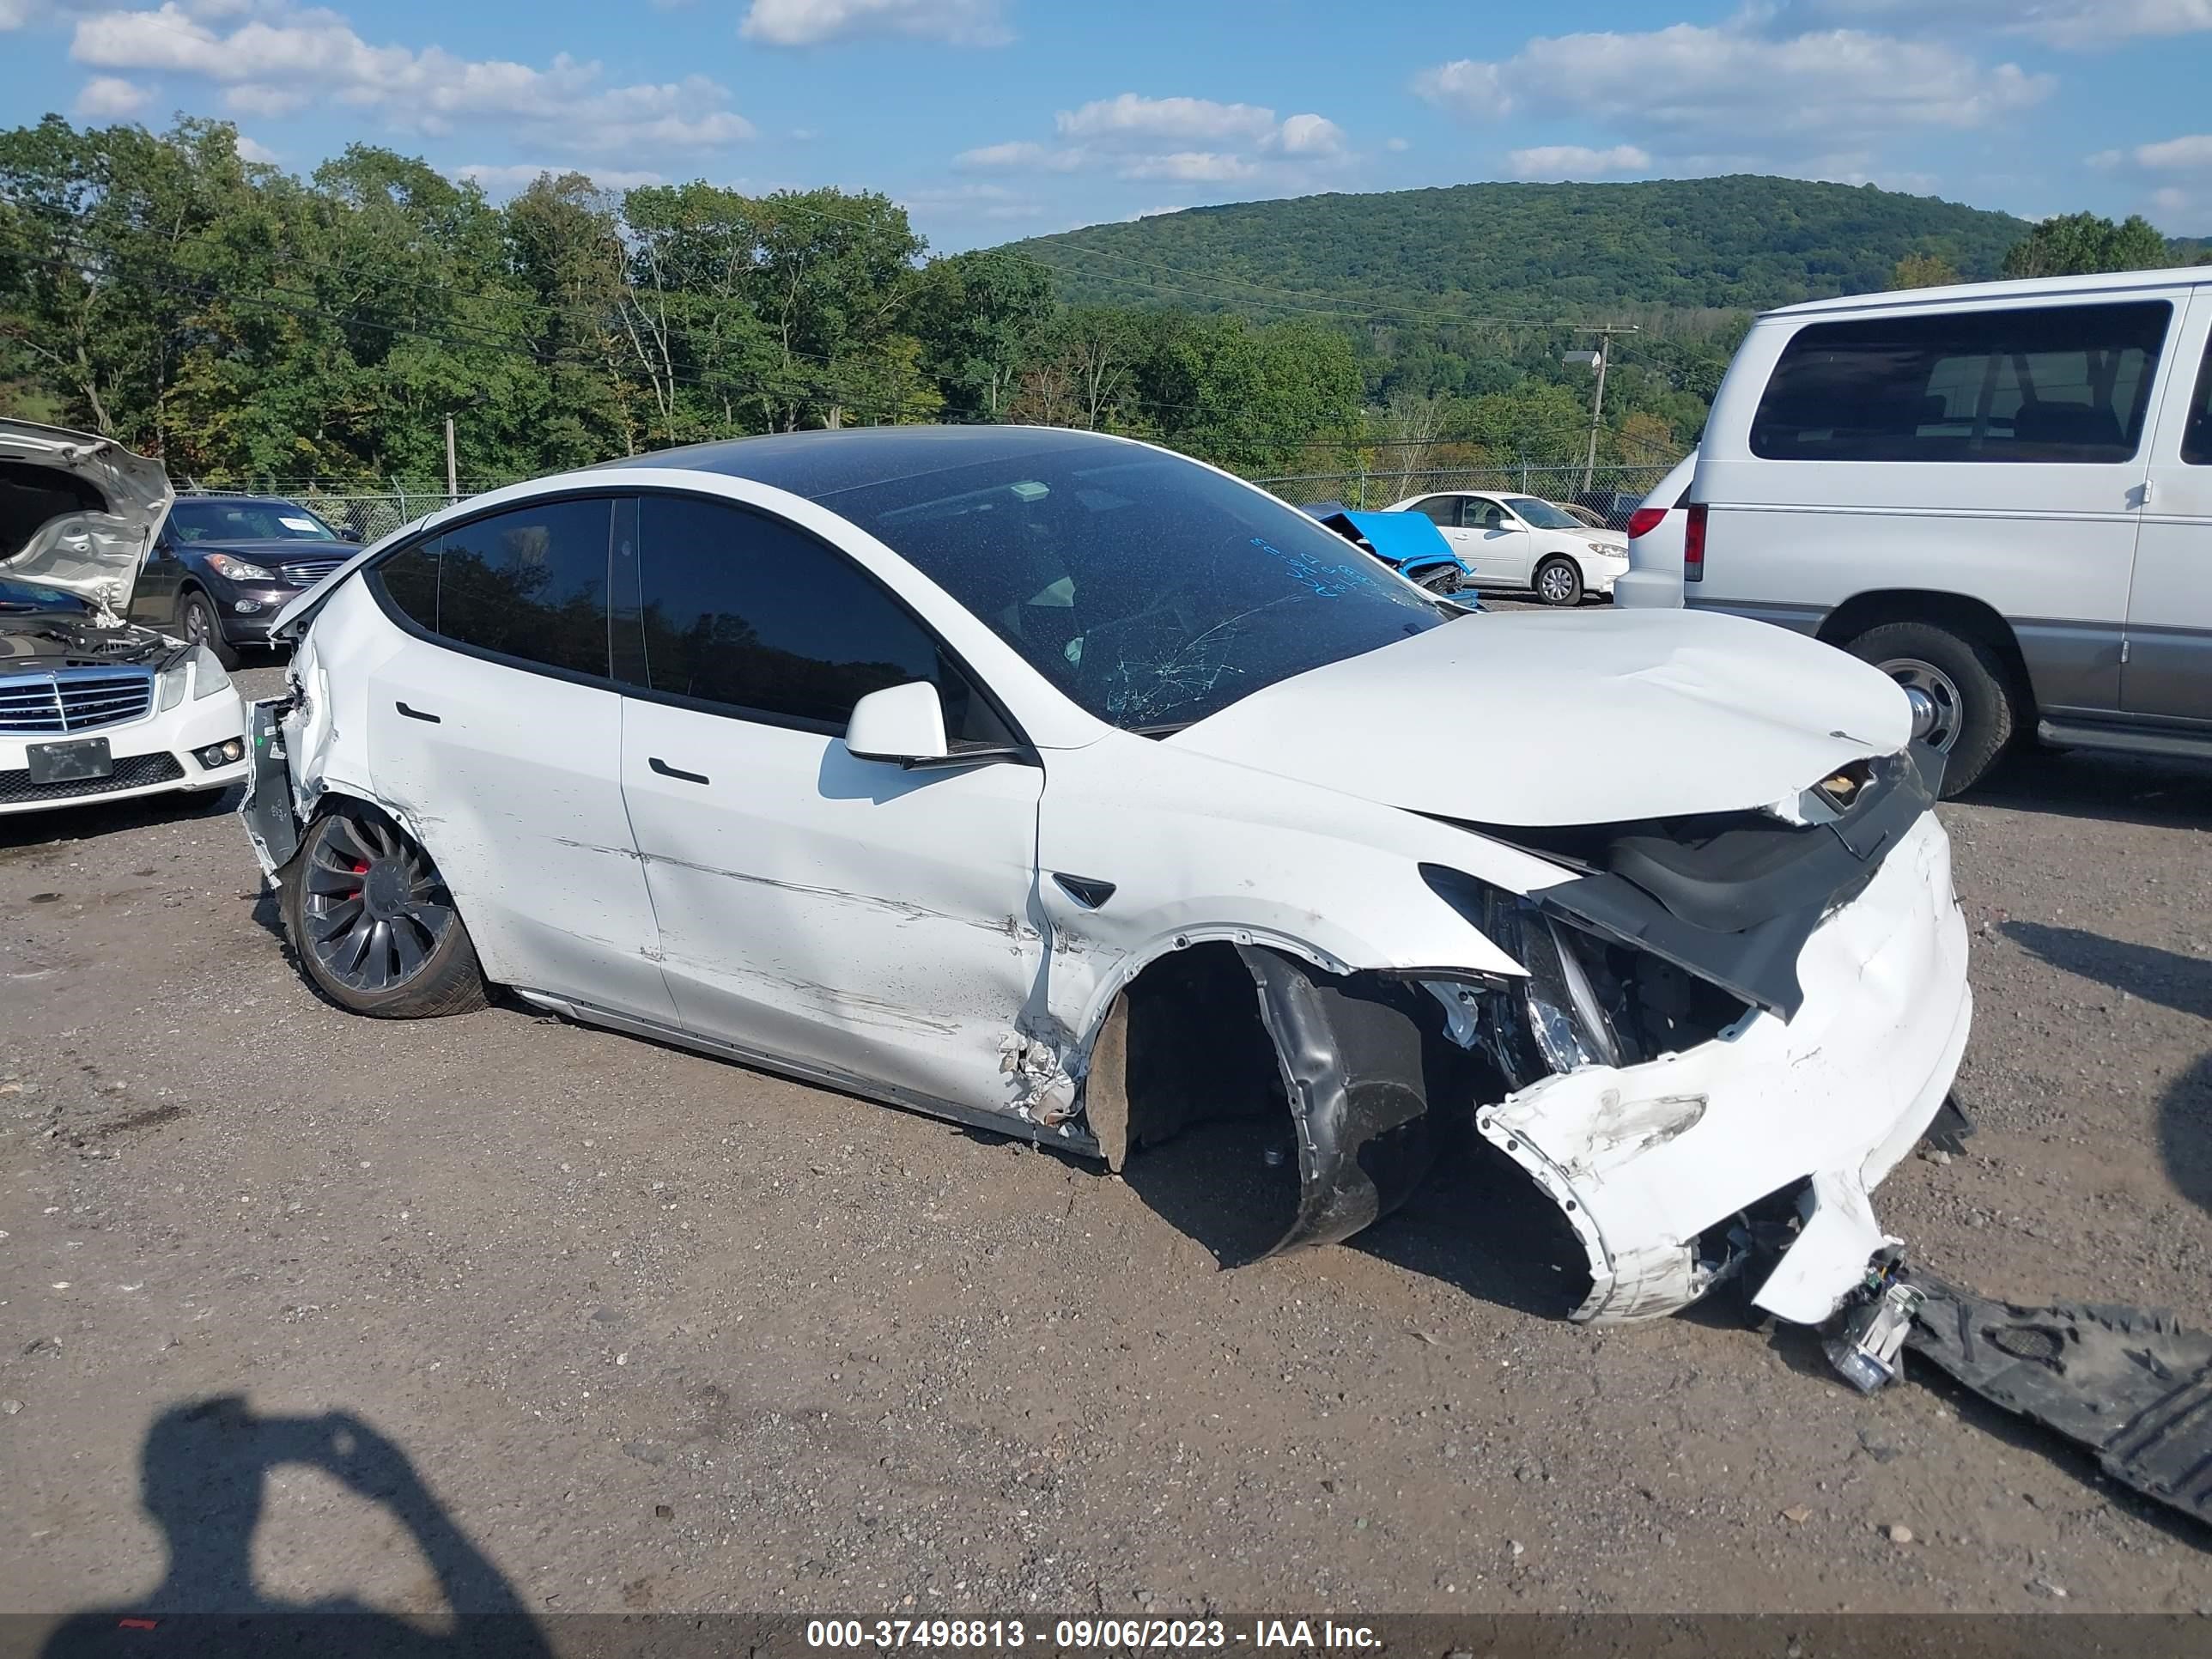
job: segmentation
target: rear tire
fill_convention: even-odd
[[[213,602],[205,592],[197,588],[186,590],[179,599],[178,627],[188,641],[205,646],[226,672],[238,668],[240,659],[238,651],[223,639],[220,617]]]
[[[2005,665],[1996,651],[1984,640],[1928,623],[1902,622],[1877,626],[1849,641],[1846,649],[1900,683],[1921,689],[1936,705],[1936,724],[1928,740],[1947,756],[1942,797],[1954,799],[1979,781],[2010,743],[2018,719]]]
[[[321,995],[349,1012],[377,1018],[414,1018],[461,1013],[484,1006],[487,994],[478,958],[449,891],[427,852],[386,815],[362,805],[345,802],[313,821],[283,876],[282,908],[284,924],[304,976]]]
[[[1578,605],[1583,598],[1584,584],[1581,570],[1573,560],[1555,555],[1541,562],[1534,573],[1532,585],[1537,599],[1545,605],[1565,608]]]

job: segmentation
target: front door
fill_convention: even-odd
[[[846,556],[781,520],[726,502],[651,494],[642,498],[635,576],[617,561],[617,671],[631,686],[622,720],[623,787],[659,922],[663,970],[684,1024],[754,1056],[979,1110],[1006,1111],[1017,1100],[1017,1083],[1001,1070],[1002,1048],[1042,988],[1034,858],[1042,769],[1002,760],[915,769],[851,757],[841,737],[853,703],[869,691],[920,679],[938,685],[953,748],[1007,749],[1012,736],[921,623]]]
[[[607,676],[607,605],[611,501],[603,497],[535,503],[470,522],[380,562],[371,576],[381,603],[408,620],[397,649],[371,672],[367,721],[372,780],[379,793],[405,814],[446,879],[492,979],[670,1024],[675,1014],[658,965],[658,936],[618,783],[623,700]]]
[[[1462,526],[1449,538],[1462,558],[1474,568],[1480,586],[1493,587],[1526,587],[1531,578],[1530,534],[1502,504],[1485,497],[1463,497]]]
[[[2198,289],[2185,316],[2160,417],[2154,433],[2129,602],[2121,703],[2128,714],[2212,725],[2212,289]]]

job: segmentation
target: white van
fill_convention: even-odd
[[[1926,694],[1934,705],[1930,740],[1948,752],[1947,795],[1969,787],[2014,738],[2033,733],[2049,744],[2212,757],[2212,266],[1924,289],[1805,303],[1759,318],[1736,355],[1711,410],[1690,494],[1680,586],[1686,604],[1768,620],[1841,645]]]

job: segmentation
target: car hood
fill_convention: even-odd
[[[1769,624],[1712,613],[1678,611],[1596,611],[1580,613],[1492,613],[1467,617],[1362,655],[1322,666],[1259,690],[1166,740],[1183,748],[1425,814],[1498,826],[1562,826],[1751,809],[1790,800],[1848,763],[1904,750],[1910,738],[1911,713],[1903,692],[1881,672],[1827,645]]]
[[[21,526],[0,547],[0,575],[85,598],[112,620],[120,620],[127,611],[138,569],[174,495],[162,464],[131,452],[108,438],[12,419],[0,419],[0,461],[53,471],[86,482],[100,494],[106,510],[70,510],[34,526]]]

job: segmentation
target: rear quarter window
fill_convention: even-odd
[[[1971,463],[2118,463],[2138,453],[2158,364],[2173,313],[2170,301],[2148,301],[1929,314],[1909,313],[1807,325],[1786,344],[1759,404],[1749,436],[1752,453],[1768,459]]]

